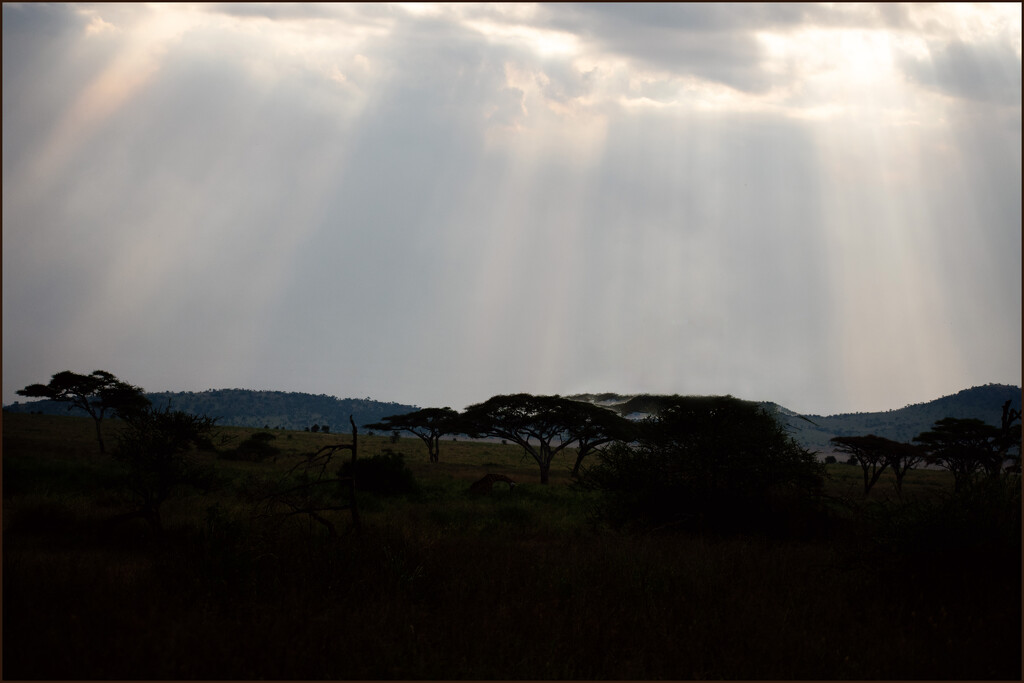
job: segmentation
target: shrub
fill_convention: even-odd
[[[340,471],[341,476],[354,476],[357,490],[371,492],[386,496],[404,495],[418,493],[419,487],[412,472],[405,464],[404,455],[385,448],[382,454],[356,460],[354,473],[351,460],[344,462]]]
[[[166,500],[181,489],[189,486],[208,490],[218,485],[217,476],[211,469],[194,458],[196,449],[213,451],[211,436],[217,419],[170,409],[169,405],[164,409],[145,408],[125,417],[125,427],[118,433],[118,446],[113,456],[123,467],[122,486],[131,499],[132,510],[123,517],[142,517],[158,532],[162,532],[161,507]]]
[[[254,462],[259,462],[279,454],[281,450],[269,443],[276,438],[273,434],[265,432],[259,432],[254,434],[237,446],[234,450],[223,453],[221,457],[231,460],[238,460]]]
[[[893,550],[908,553],[931,553],[958,554],[974,562],[984,553],[993,553],[1019,559],[1021,546],[1021,479],[1015,474],[972,481],[957,491],[931,499],[926,499],[904,504],[879,504],[868,510],[869,527],[876,545]]]

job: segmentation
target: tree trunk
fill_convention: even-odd
[[[581,465],[584,458],[588,454],[585,452],[579,452],[576,459],[572,472],[572,475],[574,478],[578,476]]]
[[[93,416],[95,427],[101,455],[105,455],[105,445],[102,437],[101,428],[101,419],[95,416]]]
[[[545,463],[540,465],[541,475],[540,483],[546,486],[549,482],[549,475],[550,463]]]

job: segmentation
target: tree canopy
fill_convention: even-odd
[[[101,453],[105,453],[105,445],[102,437],[101,424],[107,410],[119,417],[125,418],[149,406],[150,402],[145,396],[142,388],[134,386],[120,380],[107,371],[97,370],[88,375],[83,375],[68,371],[62,371],[54,374],[48,384],[33,384],[15,392],[22,396],[42,398],[68,403],[68,411],[77,408],[83,410],[94,420],[97,437]]]
[[[579,402],[557,396],[535,396],[530,394],[497,395],[484,402],[467,407],[461,417],[463,432],[475,437],[492,436],[508,440],[521,446],[538,463],[542,485],[548,483],[551,462],[556,455],[583,437],[588,444],[592,442],[598,432],[585,431],[598,424],[592,420],[588,421],[587,414],[581,410]]]
[[[445,435],[459,432],[457,421],[459,416],[458,412],[448,407],[442,408],[427,408],[404,414],[384,417],[381,422],[367,425],[368,429],[392,431],[407,431],[418,437],[426,444],[430,462],[439,462],[440,438]]]
[[[615,412],[587,402],[571,401],[571,405],[565,406],[566,429],[575,438],[577,453],[571,476],[578,477],[584,459],[600,447],[615,441],[630,441],[635,433],[635,425]]]
[[[833,437],[831,441],[838,451],[850,455],[862,469],[864,490],[863,495],[867,497],[871,489],[877,482],[889,464],[886,454],[887,448],[886,444],[891,440],[870,434],[863,436],[845,436]]]
[[[913,440],[921,445],[929,462],[940,465],[953,473],[955,490],[960,491],[980,469],[995,477],[1002,471],[1006,452],[1002,447],[1003,431],[978,419],[960,419],[948,417],[936,422],[931,430],[920,434]]]

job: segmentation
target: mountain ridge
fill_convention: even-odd
[[[359,427],[377,422],[390,415],[401,414],[417,410],[418,406],[389,402],[352,398],[340,399],[332,395],[262,390],[236,389],[211,389],[201,392],[144,392],[156,408],[168,405],[187,412],[218,417],[218,424],[227,426],[260,427],[300,430],[309,428],[314,424],[320,427],[327,425],[339,432],[348,432],[350,415]],[[42,400],[23,403],[17,402],[2,408],[7,412],[42,412],[46,414],[68,414],[68,405],[57,401]],[[85,414],[80,410],[76,409],[73,414]]]
[[[1022,389],[1018,386],[991,383],[966,389],[930,401],[906,405],[902,408],[871,412],[845,413],[826,416],[814,414],[801,414],[770,401],[758,402],[780,417],[796,440],[806,448],[827,453],[833,452],[831,437],[872,434],[907,443],[920,433],[930,429],[935,422],[946,417],[979,419],[999,427],[1002,405],[1010,399],[1012,409],[1021,410]],[[602,393],[598,394],[577,394],[568,398],[590,402],[615,410],[624,416],[636,418],[656,411],[659,403],[669,397],[662,395],[643,394],[623,395]]]
[[[178,409],[198,414],[217,416],[221,425],[302,430],[315,425],[329,425],[337,432],[347,431],[349,414],[359,427],[381,421],[385,417],[419,410],[418,406],[370,399],[340,398],[324,394],[242,389],[212,389],[200,392],[147,392],[146,396],[158,407],[169,404]],[[936,421],[946,417],[980,419],[998,427],[1003,403],[1009,399],[1014,410],[1021,410],[1021,388],[1013,385],[987,384],[970,388],[932,400],[885,411],[846,413],[831,415],[801,414],[770,401],[758,402],[781,418],[796,440],[806,448],[826,453],[834,451],[829,439],[835,436],[865,435],[870,433],[904,442],[931,428]],[[580,394],[566,397],[599,405],[636,419],[655,412],[669,396],[652,394],[619,394],[608,392]],[[42,412],[46,414],[68,414],[68,404],[54,401],[42,400],[4,406],[2,410],[13,412]]]

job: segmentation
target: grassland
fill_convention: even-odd
[[[204,456],[220,477],[213,491],[186,491],[165,506],[166,535],[157,537],[140,521],[111,525],[107,521],[124,509],[114,461],[98,453],[91,421],[77,417],[3,415],[3,678],[8,679],[658,679],[1017,679],[1021,677],[1020,509],[993,501],[953,501],[946,472],[916,471],[907,476],[905,501],[898,501],[884,478],[863,501],[859,468],[833,464],[826,486],[827,516],[798,533],[773,536],[627,532],[599,525],[589,514],[596,496],[570,487],[571,453],[552,467],[550,486],[540,486],[537,466],[512,444],[444,441],[439,463],[430,464],[423,444],[414,438],[359,437],[361,459],[390,449],[403,453],[421,488],[416,495],[388,498],[359,494],[362,529],[333,540],[306,519],[258,520],[239,492],[246,477],[280,471],[322,445],[348,441],[350,435],[276,431],[277,460],[254,463]],[[522,483],[513,493],[471,498],[465,489],[487,471],[505,474]],[[258,429],[220,428],[227,449]],[[117,424],[108,424],[112,444]]]

